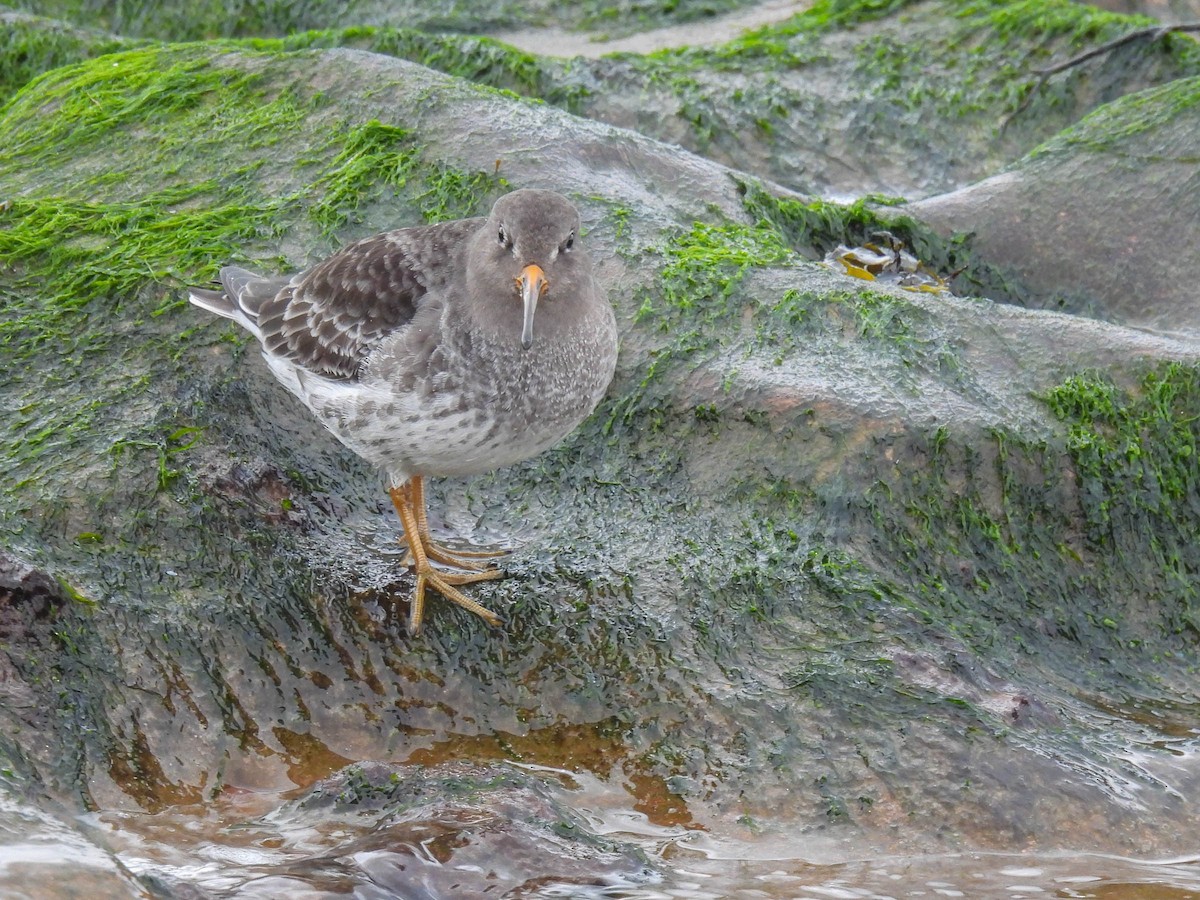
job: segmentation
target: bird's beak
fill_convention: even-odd
[[[533,341],[533,323],[534,315],[539,298],[548,288],[549,284],[544,272],[541,267],[535,264],[529,264],[523,268],[517,282],[523,304],[523,313],[522,346],[527,350],[531,348]]]

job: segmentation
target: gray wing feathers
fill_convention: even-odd
[[[350,245],[305,272],[290,278],[264,278],[237,266],[227,266],[219,272],[223,291],[190,289],[193,304],[239,323],[262,342],[264,354],[328,378],[356,380],[369,353],[386,335],[410,323],[428,290],[443,290],[447,280],[453,281],[464,242],[486,220],[472,219],[379,234]]]
[[[189,299],[195,305],[223,317],[233,320],[262,340],[262,335],[258,323],[259,310],[263,302],[276,296],[288,283],[288,278],[265,278],[240,267],[228,266],[221,269],[219,277],[222,290],[189,288]]]
[[[247,316],[257,321],[262,303],[275,298],[288,283],[290,279],[283,277],[265,278],[247,270],[236,266],[225,266],[220,273],[220,280],[226,293]]]
[[[189,299],[192,304],[223,317],[234,318],[234,309],[232,303],[223,291],[194,288],[189,288]]]

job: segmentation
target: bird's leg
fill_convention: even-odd
[[[484,571],[486,566],[475,560],[498,558],[507,555],[507,550],[453,550],[443,547],[433,540],[428,526],[423,476],[412,476],[408,483],[410,500],[417,518],[417,533],[428,558],[436,562],[471,571]],[[410,544],[410,554],[405,560],[405,564],[412,564],[412,553]]]
[[[497,569],[456,573],[438,572],[431,564],[421,534],[420,522],[423,518],[423,491],[418,486],[421,480],[417,477],[400,486],[390,488],[389,493],[403,525],[416,578],[409,619],[409,630],[413,635],[419,632],[424,617],[424,593],[427,585],[435,589],[449,600],[478,615],[494,627],[501,627],[504,623],[497,615],[461,592],[454,586],[503,577],[503,573]],[[421,497],[422,515],[418,514],[414,499]]]

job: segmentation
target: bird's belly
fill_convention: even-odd
[[[293,371],[275,372],[344,445],[400,480],[414,475],[461,476],[478,474],[517,463],[545,451],[566,436],[592,412],[612,377],[612,353],[605,353],[606,336],[601,332],[594,338],[538,351],[475,356],[471,368],[446,366],[436,376],[408,383],[401,389],[387,377],[386,370],[376,369],[367,380],[350,385],[311,377],[296,378]]]
[[[477,474],[513,464],[539,454],[566,436],[591,412],[595,401],[591,396],[562,398],[542,394],[539,402],[515,392],[511,394],[470,396],[459,391],[431,392],[419,398],[363,389],[352,391],[330,388],[328,384],[309,379],[295,391],[321,422],[350,450],[393,475],[463,476]]]
[[[358,454],[391,472],[403,475],[459,476],[477,474],[513,464],[541,453],[570,432],[586,414],[586,409],[568,420],[556,419],[540,422],[535,418],[510,414],[494,415],[485,407],[462,411],[450,407],[427,404],[415,409],[405,404],[395,403],[358,410],[348,419],[344,410],[330,410],[320,416],[344,443]]]

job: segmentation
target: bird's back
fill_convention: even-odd
[[[484,220],[478,218],[384,232],[353,243],[295,277],[264,277],[234,265],[220,270],[221,290],[190,289],[193,304],[239,323],[259,339],[268,360],[284,361],[319,377],[356,380],[370,351],[388,335],[412,321],[428,292],[440,290],[449,279],[465,240]],[[442,260],[441,266],[429,266],[428,260]]]

